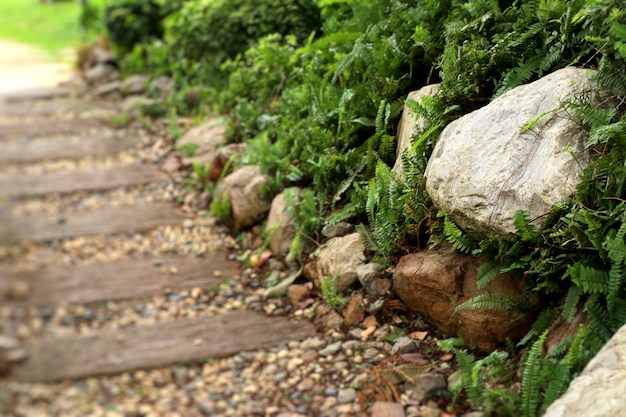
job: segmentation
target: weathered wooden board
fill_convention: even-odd
[[[0,138],[5,137],[30,136],[41,136],[53,134],[78,132],[89,128],[102,127],[107,124],[99,118],[77,118],[75,119],[45,119],[34,121],[27,121],[22,123],[6,124],[0,124]]]
[[[54,193],[68,193],[82,190],[89,191],[106,190],[112,188],[143,184],[155,181],[161,181],[167,179],[167,175],[154,165],[130,165],[128,166],[99,169],[84,169],[69,171],[63,171],[41,175],[30,175],[8,176],[0,181],[0,196],[11,199]]]
[[[233,311],[219,316],[182,319],[146,326],[137,326],[113,331],[109,330],[87,335],[68,337],[50,337],[28,343],[25,347],[29,358],[14,369],[7,378],[20,381],[48,381],[124,372],[133,370],[166,366],[184,360],[191,360],[209,357],[223,357],[245,350],[253,350],[273,346],[292,340],[299,340],[315,334],[314,326],[308,322],[290,320],[286,318],[262,316],[250,311]]]
[[[10,117],[23,116],[29,117],[34,116],[42,116],[60,113],[65,113],[71,111],[80,109],[85,104],[75,100],[63,100],[46,101],[33,103],[32,102],[20,103],[4,103],[0,100],[0,116],[8,116]]]
[[[170,204],[162,203],[148,203],[130,206],[108,207],[93,211],[84,213],[73,214],[69,216],[59,215],[14,216],[6,213],[0,213],[0,244],[13,243],[24,241],[30,241],[34,242],[88,235],[144,232],[162,225],[173,225],[181,223],[183,216],[181,211]]]
[[[62,303],[82,303],[147,296],[163,293],[167,289],[176,291],[198,287],[205,288],[219,285],[224,279],[238,274],[240,271],[238,262],[228,261],[226,252],[211,252],[202,257],[167,257],[156,259],[128,259],[112,262],[94,264],[85,266],[49,267],[31,271],[21,271],[5,274],[0,283],[0,305],[17,308],[22,307],[50,305]],[[27,288],[26,295],[22,294],[18,299],[13,299],[14,288]]]
[[[82,112],[97,108],[100,109],[112,109],[117,105],[111,101],[91,101],[72,99],[55,99],[57,100],[30,102],[21,102],[3,103],[0,99],[0,116],[17,117],[21,116],[24,117],[43,116],[62,113],[71,113],[79,111]]]
[[[28,89],[2,94],[0,96],[0,101],[12,102],[39,100],[46,100],[63,97],[66,97],[70,95],[71,91],[68,87],[54,86],[56,87],[40,87]]]
[[[103,155],[116,153],[134,147],[138,142],[137,137],[127,136],[124,137],[116,136],[111,137],[95,138],[76,138],[65,140],[48,140],[24,143],[8,144],[3,145],[0,154],[0,164],[5,163],[24,163],[48,160],[77,158],[94,155]]]

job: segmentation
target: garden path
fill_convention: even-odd
[[[12,364],[8,379],[20,381],[50,381],[164,366],[183,361],[226,356],[244,349],[258,349],[314,335],[313,325],[280,317],[268,317],[245,309],[245,304],[213,307],[205,290],[239,276],[238,263],[228,260],[228,251],[221,247],[217,233],[201,225],[202,219],[191,219],[167,196],[173,180],[149,160],[156,139],[128,128],[115,128],[109,121],[111,104],[68,97],[72,92],[54,85],[64,70],[42,78],[35,74],[56,71],[57,65],[40,64],[46,60],[33,52],[15,47],[16,58],[3,67],[0,101],[0,262],[3,278],[0,282],[0,334],[19,341],[27,358]],[[186,300],[188,312],[170,309],[169,299]],[[197,247],[192,255],[167,245],[184,245],[194,240]],[[127,311],[141,312],[129,320]]]

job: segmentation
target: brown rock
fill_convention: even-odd
[[[364,254],[365,248],[359,233],[354,233],[346,236],[332,239],[319,252],[318,256],[312,264],[304,269],[305,276],[311,280],[315,285],[319,287],[323,277],[327,276],[335,279],[337,291],[341,293],[358,281],[357,268],[365,262],[365,258]]]
[[[261,190],[263,186],[270,178],[266,175],[261,174],[259,166],[242,166],[231,174],[224,178],[218,189],[217,194],[220,199],[225,199],[230,203],[232,225],[238,229],[244,229],[256,223],[260,217],[268,211],[269,205],[267,201],[262,197]]]
[[[404,409],[401,404],[396,403],[392,402],[375,402],[372,406],[370,411],[371,413],[371,417],[405,417]]]
[[[291,303],[295,305],[299,303],[304,299],[309,296],[309,289],[307,285],[293,284],[288,287],[287,291],[287,295]]]
[[[462,303],[484,292],[508,296],[519,295],[518,284],[510,275],[502,274],[497,277],[481,292],[476,287],[477,268],[481,262],[472,256],[444,251],[429,251],[408,255],[402,258],[396,268],[393,279],[394,288],[399,298],[411,309],[419,313],[445,333],[454,334],[464,338],[469,345],[475,343],[478,349],[485,351],[491,351],[508,338],[514,339],[522,336],[528,331],[532,318],[502,311],[484,310],[462,310],[453,315],[454,309]]]
[[[377,327],[379,324],[375,316],[371,315],[366,317],[365,318],[362,323],[362,328],[366,329],[370,327]]]
[[[568,322],[561,314],[552,325],[551,325],[545,342],[546,350],[549,353],[564,339],[575,335],[579,329],[581,324],[589,325],[582,308],[579,307],[571,322]]]
[[[345,306],[343,310],[343,316],[345,324],[349,326],[354,326],[358,325],[363,321],[365,316],[363,307],[362,302],[363,296],[359,293],[354,293],[348,302]]]

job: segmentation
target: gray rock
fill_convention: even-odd
[[[396,138],[397,145],[396,154],[396,160],[393,169],[401,179],[403,175],[401,157],[402,153],[411,146],[411,140],[416,131],[423,128],[425,123],[424,119],[420,117],[418,118],[415,113],[410,110],[406,104],[405,104],[400,122],[399,121],[398,132]],[[407,100],[411,99],[421,103],[423,96],[434,96],[437,92],[440,84],[434,84],[425,86],[418,90],[408,93]]]
[[[142,96],[131,95],[131,96],[126,97],[120,106],[120,110],[133,114],[138,114],[142,109],[154,106],[157,102],[156,100]]]
[[[195,154],[196,156],[207,152],[213,151],[225,143],[225,136],[226,126],[225,119],[221,117],[212,118],[206,122],[190,129],[175,143],[177,147],[193,144],[198,145]]]
[[[394,344],[391,349],[391,354],[395,355],[396,354],[412,353],[417,351],[417,347],[414,341],[410,338],[405,336],[406,337],[400,337]]]
[[[576,416],[595,417],[616,416],[624,414],[624,405],[623,394],[626,390],[626,325],[620,329],[587,365],[579,377],[574,379],[566,392],[547,409],[543,417],[563,417]]]
[[[296,197],[299,192],[299,188],[291,188],[277,195],[272,201],[265,228],[265,234],[271,234],[269,245],[270,250],[275,254],[285,255],[290,251],[292,243],[296,233],[293,217],[288,208],[287,193],[293,193]]]
[[[120,87],[120,82],[121,81],[117,80],[99,86],[94,89],[92,93],[97,96],[104,96],[113,93],[118,92]]]
[[[384,278],[386,269],[383,265],[373,262],[369,262],[371,263],[361,264],[356,267],[357,276],[359,281],[362,285],[365,288],[369,287],[372,282],[377,278]]]
[[[354,232],[354,227],[352,224],[345,222],[340,222],[340,223],[327,227],[322,230],[322,235],[328,238],[340,237]]]
[[[173,79],[168,76],[162,75],[151,81],[149,85],[149,90],[155,93],[162,98],[166,98],[170,96],[173,92],[175,88],[175,83]]]
[[[91,55],[92,59],[91,66],[99,64],[104,64],[116,62],[116,58],[114,54],[110,49],[97,46],[91,49]]]
[[[405,388],[411,389],[411,398],[417,401],[422,401],[437,394],[440,391],[446,389],[447,385],[444,377],[439,374],[428,373],[424,374],[420,374],[413,377],[415,384],[411,384],[410,382],[405,383]]]
[[[149,80],[149,76],[141,74],[133,74],[128,77],[121,82],[119,88],[121,92],[125,95],[140,95],[145,93],[147,89],[147,85]]]
[[[309,264],[304,269],[305,275],[316,284],[320,288],[323,277],[330,277],[336,279],[336,287],[338,292],[342,292],[358,281],[357,267],[364,264],[365,258],[364,254],[365,246],[362,241],[359,233],[354,233],[349,235],[332,239],[319,252],[318,256]]]
[[[517,232],[512,221],[517,210],[528,210],[530,219],[542,219],[555,204],[574,194],[582,170],[589,162],[589,153],[585,148],[587,130],[561,107],[564,101],[594,90],[589,70],[569,67],[559,70],[532,83],[513,89],[482,108],[450,123],[442,133],[436,145],[425,172],[427,191],[437,207],[444,210],[462,229],[476,231],[488,236],[497,235],[509,236]]]
[[[342,343],[343,342],[339,341],[328,345],[317,353],[321,356],[326,356],[333,355],[340,351]]]
[[[120,73],[114,66],[106,64],[99,64],[85,70],[83,75],[88,84],[92,85],[111,82],[119,79]]]
[[[319,349],[325,345],[326,344],[325,340],[315,337],[305,339],[302,343],[301,342],[300,349],[305,350],[311,350],[309,349],[315,350]]]
[[[352,402],[356,399],[357,395],[357,393],[355,389],[351,388],[346,388],[348,389],[341,389],[338,391],[337,398],[339,404],[343,404]]]
[[[458,370],[454,372],[448,377],[447,388],[450,392],[454,392],[459,391],[462,387],[462,374],[461,370]]]
[[[264,184],[270,179],[267,175],[261,174],[259,166],[242,166],[231,174],[225,177],[223,181],[219,186],[217,192],[218,198],[228,201],[230,205],[233,226],[238,229],[244,229],[256,223],[269,209],[269,204],[262,196],[261,191]]]

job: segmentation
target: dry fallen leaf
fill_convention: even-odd
[[[376,326],[370,326],[361,333],[361,339],[364,341],[368,339],[370,335],[371,335],[375,332],[376,328]]]
[[[362,327],[366,329],[373,326],[377,327],[379,324],[375,316],[371,315],[369,316],[368,316],[363,320]]]
[[[447,353],[449,354],[442,355],[440,358],[441,361],[447,361],[451,360],[454,356],[452,353]]]
[[[427,331],[417,331],[409,334],[409,337],[413,339],[422,341],[427,337],[428,333]]]

